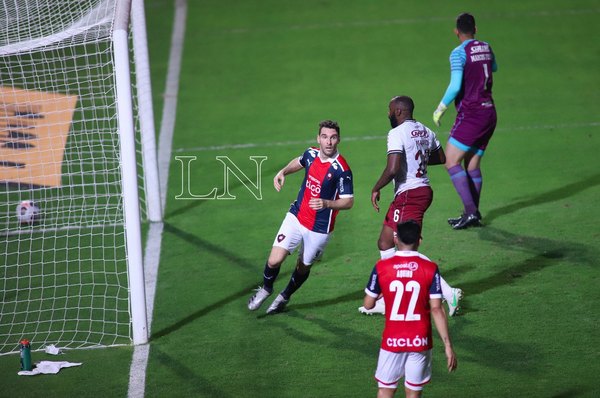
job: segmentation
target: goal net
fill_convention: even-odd
[[[154,141],[153,131],[142,140],[137,78],[133,71],[132,35],[129,29],[130,0],[69,0],[39,1],[14,0],[2,2],[0,11],[0,262],[0,354],[15,352],[21,339],[28,338],[36,350],[50,344],[63,348],[82,348],[137,343],[146,341],[145,308],[141,259],[140,214],[145,218],[147,205],[157,195],[145,192],[147,178],[156,178],[155,165],[146,164],[153,157],[154,145],[142,144]],[[32,201],[41,210],[38,216],[17,215],[17,207],[23,201]]]

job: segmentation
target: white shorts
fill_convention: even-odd
[[[430,350],[419,352],[391,352],[386,350],[380,349],[378,363],[375,378],[378,382],[379,388],[387,388],[396,389],[398,386],[398,382],[403,376],[405,380],[404,386],[411,390],[418,391],[422,390],[424,385],[430,381],[432,369],[432,351]]]
[[[309,266],[319,257],[320,257],[328,242],[330,234],[319,233],[312,231],[301,225],[296,216],[288,212],[275,238],[273,245],[279,247],[286,249],[291,254],[296,248],[301,245],[299,253],[299,256],[303,264]]]

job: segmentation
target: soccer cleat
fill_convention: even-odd
[[[447,219],[448,224],[452,226],[456,225],[462,218],[464,215],[464,214],[458,217],[450,218]],[[480,222],[482,217],[480,212],[478,211],[476,211],[475,215],[478,219]]]
[[[280,293],[271,304],[266,311],[267,314],[273,314],[281,312],[284,310],[289,300],[286,300]]]
[[[375,306],[371,309],[367,309],[363,306],[359,307],[358,310],[361,313],[369,315],[378,314],[386,315],[385,314],[385,303],[382,297],[376,301]]]
[[[460,308],[460,307],[459,303],[463,296],[463,292],[461,289],[457,288],[453,288],[451,289],[452,293],[452,296],[448,299],[447,297],[446,300],[448,307],[448,315],[451,317],[455,315],[456,313]]]
[[[456,223],[452,225],[452,228],[456,230],[463,229],[476,226],[481,226],[481,224],[480,220],[477,216],[477,214],[473,213],[475,214],[462,215],[460,220]]]
[[[257,310],[262,304],[272,293],[273,292],[268,292],[267,290],[262,287],[258,287],[260,288],[256,289],[256,293],[249,299],[248,304],[248,309],[252,311]]]

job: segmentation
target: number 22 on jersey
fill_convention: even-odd
[[[393,321],[417,321],[421,320],[421,314],[414,314],[420,291],[420,287],[419,283],[413,280],[409,281],[405,284],[398,280],[395,280],[390,283],[390,291],[395,293],[394,299],[389,319]],[[410,300],[405,314],[399,312],[402,300],[406,298]]]

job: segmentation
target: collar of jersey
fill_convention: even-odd
[[[339,151],[337,152],[336,152],[335,156],[331,157],[326,160],[324,160],[319,156],[321,152],[319,148],[317,156],[320,160],[322,162],[327,162],[332,163],[337,160],[337,159],[339,155]]]
[[[405,256],[407,257],[411,256],[415,256],[419,254],[417,251],[397,251],[396,250],[395,255],[401,256]]]

